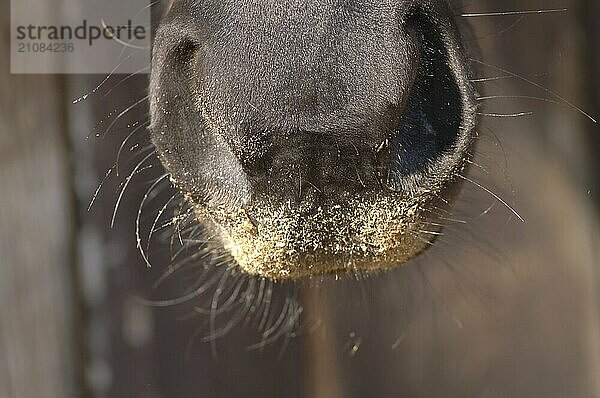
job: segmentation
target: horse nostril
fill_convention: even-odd
[[[243,270],[266,277],[285,279],[349,269],[377,270],[401,264],[427,248],[431,238],[419,235],[430,216],[428,210],[449,196],[459,170],[465,166],[474,137],[475,118],[474,95],[458,36],[447,2],[378,2],[335,2],[314,0],[289,9],[271,2],[244,2],[244,8],[221,7],[219,2],[192,10],[188,2],[176,2],[156,34],[150,90],[152,122],[150,133],[164,166],[189,201],[198,221],[217,237]],[[409,12],[414,3],[423,8]]]
[[[381,156],[388,161],[384,183],[390,190],[412,194],[418,194],[435,189],[435,181],[448,180],[463,164],[473,141],[473,129],[475,121],[474,91],[470,82],[467,69],[463,66],[464,60],[454,44],[456,39],[447,33],[453,31],[443,29],[421,10],[414,10],[405,23],[405,28],[413,32],[418,32],[421,51],[421,58],[417,74],[401,118],[385,147],[385,151]]]
[[[306,205],[317,205],[324,202],[333,202],[348,194],[366,191],[380,190],[381,186],[378,178],[375,149],[336,138],[332,134],[326,135],[318,133],[297,132],[282,145],[272,145],[260,158],[244,163],[244,170],[248,175],[254,198],[264,196],[277,197],[284,201],[290,199],[295,203],[300,202]]]

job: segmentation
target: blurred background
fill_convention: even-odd
[[[253,325],[239,325],[213,343],[203,342],[207,316],[194,315],[193,305],[158,308],[143,301],[177,297],[190,281],[178,277],[159,287],[154,286],[168,265],[158,249],[154,268],[148,270],[136,247],[135,227],[138,208],[151,180],[152,169],[128,179],[148,143],[144,127],[147,121],[147,76],[106,76],[86,75],[10,75],[9,70],[10,26],[9,0],[0,0],[0,311],[0,397],[22,398],[119,397],[406,397],[600,397],[600,127],[578,109],[600,118],[600,2],[593,0],[479,0],[452,2],[471,54],[482,105],[481,139],[470,176],[455,210],[456,221],[432,249],[402,269],[363,280],[326,280],[292,291],[302,307],[303,329],[258,351],[246,349],[261,338]],[[468,14],[495,11],[563,9],[567,11],[533,15],[473,16]],[[128,185],[112,228],[111,218],[124,183]],[[524,224],[488,190],[501,197],[525,219]],[[121,174],[109,173],[119,152]],[[205,306],[211,296],[198,298]],[[72,102],[91,92],[85,101]]]

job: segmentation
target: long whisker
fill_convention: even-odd
[[[520,99],[536,101],[550,103],[555,105],[564,106],[566,105],[561,102],[554,100],[542,97],[531,96],[523,95],[489,95],[487,96],[482,96],[475,99],[478,101],[485,101],[499,99]]]
[[[136,240],[138,249],[148,268],[151,268],[151,264],[144,249],[142,245],[140,234],[140,223],[142,211],[147,199],[153,190],[164,180],[169,177],[169,174],[165,174],[157,179],[150,187],[145,194],[139,206],[136,218],[135,227]]]
[[[122,153],[125,146],[128,141],[133,135],[144,127],[148,125],[148,122],[144,122],[146,123],[141,124],[134,129],[123,141],[120,146],[118,151],[115,163],[116,175],[119,176],[119,172],[120,166],[119,168],[120,158]]]
[[[480,78],[470,79],[470,82],[477,83],[487,82],[494,81],[504,80],[514,78],[511,76],[496,76],[492,77]]]
[[[526,112],[521,112],[505,114],[497,113],[484,113],[478,112],[477,114],[481,116],[487,117],[500,118],[511,118],[526,117],[533,116],[534,113],[530,111]]]
[[[466,18],[483,17],[511,16],[533,15],[545,14],[556,13],[561,13],[569,11],[567,8],[561,8],[559,9],[546,9],[526,10],[506,11],[492,12],[470,13],[464,13],[458,16]]]
[[[149,97],[150,96],[146,95],[134,103],[118,114],[115,118],[104,131],[104,135],[106,135],[119,120],[129,112],[137,106],[141,104],[146,101]]]
[[[516,78],[545,92],[549,94],[565,104],[570,108],[578,112],[587,118],[594,123],[598,123],[596,119],[582,109],[560,95],[552,90],[551,90],[532,80],[518,74],[510,71],[504,68],[491,64],[473,58],[469,58],[471,61],[490,68],[494,69],[498,71]]]
[[[467,177],[460,174],[457,174],[458,177],[480,188],[489,194],[500,202],[516,216],[521,222],[525,222],[524,218],[511,206],[504,200],[499,196],[489,189],[473,180]]]
[[[133,72],[122,79],[113,86],[101,97],[105,98],[109,96],[115,89],[119,87],[127,81],[136,76],[147,70],[151,69],[149,68],[151,67],[147,66],[145,67]]]
[[[143,164],[155,154],[154,150],[147,155],[138,163],[130,174],[126,179],[124,184],[118,196],[117,202],[116,202],[111,221],[110,225],[113,229],[118,210],[122,199],[125,192],[130,182],[136,173]]]
[[[107,172],[106,174],[100,183],[93,196],[87,208],[88,213],[89,212],[94,204],[98,196],[106,181],[113,171],[114,171],[114,167],[111,167]]]
[[[156,227],[158,222],[168,207],[172,202],[179,195],[175,194],[169,198],[169,199],[161,208],[157,214],[153,222],[148,235],[147,238],[146,252],[149,252],[150,245],[152,238],[153,235],[156,231]]]

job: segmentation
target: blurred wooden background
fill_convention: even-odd
[[[598,207],[600,203],[600,128],[568,106],[514,98],[519,95],[558,99],[518,79],[504,78],[479,86],[485,94],[514,97],[486,102],[486,113],[534,112],[532,117],[506,118],[484,117],[481,147],[473,177],[511,200],[528,222],[522,225],[488,195],[473,186],[467,186],[456,212],[472,220],[433,250],[406,268],[365,281],[328,282],[304,295],[306,317],[319,320],[314,331],[295,338],[280,357],[280,344],[259,352],[244,349],[257,338],[242,326],[217,342],[218,357],[214,358],[210,344],[192,342],[198,319],[185,320],[185,309],[154,309],[140,303],[135,297],[169,297],[177,288],[152,289],[161,269],[148,271],[136,249],[134,229],[137,208],[148,185],[144,178],[132,182],[112,230],[109,225],[121,178],[109,178],[92,210],[87,212],[88,203],[113,162],[124,138],[147,119],[145,103],[125,114],[102,138],[94,138],[121,112],[146,95],[147,77],[139,76],[121,82],[123,76],[112,77],[96,94],[75,105],[72,101],[95,88],[104,76],[22,76],[9,74],[9,0],[1,0],[0,21],[0,139],[0,396],[13,398],[126,397],[206,397],[253,396],[388,397],[600,397],[600,273]],[[464,1],[458,12],[470,12],[568,8],[566,13],[473,19],[475,37],[480,46],[482,59],[540,83],[600,118],[600,4],[593,0],[495,1]],[[478,76],[492,77],[504,74],[494,67],[479,67]],[[126,148],[147,144],[142,128]],[[135,159],[130,153],[123,157],[123,169],[131,168]]]

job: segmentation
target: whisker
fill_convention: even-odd
[[[516,73],[510,71],[504,68],[478,60],[473,58],[469,58],[471,61],[487,67],[491,68],[508,75],[512,76],[549,94],[565,104],[570,108],[578,112],[587,118],[592,122],[597,124],[597,120],[589,114],[582,109],[560,95],[552,90],[549,89],[534,81]]]
[[[137,246],[138,249],[148,268],[152,267],[142,245],[140,234],[140,224],[141,216],[143,209],[144,205],[150,194],[157,186],[169,176],[169,174],[165,174],[154,182],[146,192],[138,208],[135,224],[135,230]]]
[[[147,242],[146,251],[149,252],[150,245],[154,232],[156,232],[156,227],[158,222],[168,207],[177,196],[177,194],[173,194],[169,199],[161,208],[157,214],[156,218],[154,220],[147,238]]]
[[[148,66],[145,67],[131,73],[122,79],[113,86],[102,96],[102,98],[106,98],[117,88],[132,78],[145,71],[151,68]]]
[[[119,168],[120,158],[123,150],[125,146],[128,141],[136,132],[140,130],[144,127],[148,125],[149,122],[145,122],[145,123],[138,126],[125,138],[121,144],[117,153],[116,162],[115,160],[116,175],[119,176],[120,170],[119,172],[120,166]]]
[[[118,210],[122,199],[125,192],[130,182],[137,171],[144,163],[154,155],[154,150],[147,155],[138,163],[130,174],[126,179],[124,184],[118,196],[112,216],[110,225],[113,229]]]
[[[487,117],[500,118],[511,118],[526,117],[533,116],[534,113],[530,111],[526,112],[521,112],[505,114],[497,113],[484,113],[478,112],[477,114],[481,116]]]
[[[145,305],[159,308],[168,307],[179,305],[189,301],[204,294],[219,280],[222,275],[216,274],[211,278],[203,285],[180,297],[172,299],[155,301],[143,299],[139,299],[140,302]]]
[[[420,228],[419,233],[429,234],[428,235],[440,236],[444,236],[444,234],[443,232],[439,232],[431,231],[421,229]]]
[[[148,50],[151,48],[148,46],[139,46],[128,43],[122,40],[115,35],[113,34],[114,35],[110,35],[110,38],[117,43],[121,45],[125,48],[130,48],[142,50]],[[105,32],[109,30],[109,28],[105,21],[103,19],[100,21]]]
[[[517,217],[521,222],[525,222],[524,218],[511,206],[504,200],[499,196],[489,189],[473,180],[467,177],[460,174],[457,174],[458,177],[480,188],[492,196],[499,201]]]
[[[124,110],[117,115],[115,119],[111,122],[104,132],[104,135],[108,134],[108,133],[121,118],[137,106],[141,104],[146,101],[149,97],[150,96],[146,95]]]
[[[520,99],[537,101],[549,103],[561,106],[565,106],[565,104],[561,102],[554,100],[542,97],[531,96],[521,95],[490,95],[488,96],[482,96],[475,99],[478,101],[485,101],[499,99]]]
[[[83,95],[77,98],[70,103],[75,104],[84,101],[88,99],[90,95],[95,94],[109,79],[115,74],[119,67],[123,65],[127,60],[133,56],[133,54],[130,54],[113,68],[111,72],[107,74],[101,82],[95,87],[90,91]]]
[[[217,357],[216,344],[216,338],[218,337],[216,334],[216,313],[218,306],[219,300],[223,290],[223,286],[224,286],[230,274],[230,268],[225,268],[222,276],[213,295],[211,303],[211,310],[209,324],[210,322],[210,338],[212,354],[214,359],[218,358]]]
[[[166,280],[180,270],[185,266],[194,261],[206,258],[210,255],[210,252],[203,250],[201,250],[189,256],[189,257],[184,260],[176,262],[172,262],[157,280],[153,283],[153,288],[157,288]]]
[[[466,40],[467,41],[480,41],[491,38],[495,38],[513,29],[523,21],[523,20],[527,17],[523,15],[521,16],[520,16],[514,21],[500,30],[481,36]]]
[[[547,9],[525,10],[506,11],[492,12],[468,13],[464,13],[458,16],[466,18],[485,17],[507,16],[524,15],[534,15],[556,13],[561,13],[569,11],[567,8],[561,8],[559,9]]]
[[[89,212],[94,204],[100,192],[106,181],[112,172],[114,171],[114,167],[111,167],[107,172],[97,188],[87,208],[88,213]]]
[[[476,83],[485,82],[495,81],[511,79],[514,78],[511,76],[494,76],[496,77],[478,78],[471,79],[468,81]]]

